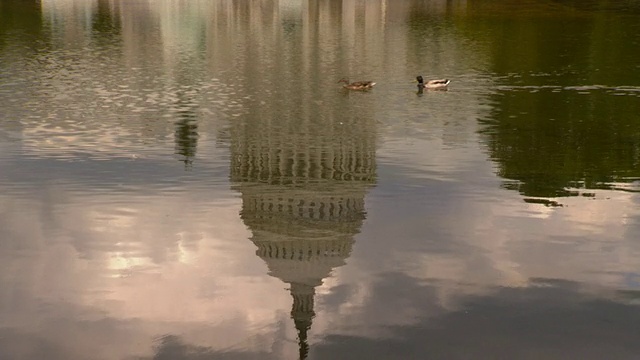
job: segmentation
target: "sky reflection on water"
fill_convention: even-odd
[[[637,318],[640,286],[638,180],[638,74],[630,58],[640,44],[633,10],[559,2],[515,3],[470,1],[211,1],[45,1],[38,6],[0,2],[14,16],[0,27],[0,235],[0,357],[14,359],[187,359],[394,358],[633,359],[639,352]],[[412,80],[419,74],[454,78],[449,91],[417,94]],[[367,93],[341,91],[338,78],[375,79],[379,86]],[[557,15],[572,20],[568,32],[541,45],[535,33],[552,33],[559,25],[546,21]],[[573,32],[578,24],[588,25],[590,37]]]

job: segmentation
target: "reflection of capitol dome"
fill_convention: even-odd
[[[256,254],[266,262],[270,274],[289,284],[293,302],[291,314],[298,332],[301,359],[306,358],[308,351],[307,334],[314,316],[314,301],[315,287],[322,284],[323,279],[331,275],[332,270],[344,264],[351,252],[355,234],[359,232],[365,217],[364,199],[368,189],[375,181],[375,140],[370,119],[354,120],[354,126],[340,128],[336,133],[331,126],[320,128],[313,137],[261,128],[266,125],[259,117],[248,120],[249,124],[239,125],[231,130],[231,178],[235,189],[243,195],[241,218],[253,233],[252,240],[257,247]]]
[[[367,189],[373,182],[373,166],[363,179],[341,180],[313,179],[309,177],[305,181],[299,176],[296,184],[282,178],[276,183],[262,183],[237,171],[248,164],[234,161],[253,158],[234,154],[232,178],[236,185],[235,189],[242,193],[243,203],[241,215],[243,220],[253,233],[252,240],[258,248],[256,252],[266,263],[269,269],[269,274],[291,285],[290,289],[293,299],[291,315],[298,331],[300,344],[300,358],[305,358],[308,351],[307,333],[314,315],[314,301],[315,287],[322,284],[322,280],[330,275],[332,270],[344,264],[351,251],[354,237],[359,231],[365,216],[364,199]]]
[[[344,66],[342,71],[349,72],[335,46],[341,37],[332,24],[347,20],[340,9],[344,6],[315,1],[303,2],[285,0],[278,3],[280,12],[272,14],[265,8],[253,6],[237,11],[249,11],[241,19],[249,19],[245,45],[252,49],[254,56],[240,59],[242,74],[248,81],[254,79],[264,86],[242,87],[238,90],[243,96],[246,113],[232,122],[226,134],[230,142],[232,187],[242,195],[241,217],[253,235],[251,239],[257,248],[256,253],[268,266],[269,274],[289,284],[293,302],[291,314],[298,332],[301,359],[306,358],[308,351],[307,334],[314,316],[314,290],[338,267],[344,265],[352,250],[355,235],[360,231],[365,217],[365,194],[375,182],[375,120],[369,110],[375,107],[370,97],[362,97],[355,108],[344,93],[337,92],[336,80],[325,81],[314,77],[337,66]],[[264,34],[272,34],[273,41],[282,42],[282,52],[263,51]],[[253,31],[274,19],[282,20],[283,32]],[[355,22],[345,22],[344,27],[355,26]],[[308,85],[310,79],[315,86]]]

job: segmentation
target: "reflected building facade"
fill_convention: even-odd
[[[262,38],[262,33],[250,31],[262,22],[278,21],[283,25],[281,34],[272,34],[274,41],[291,42],[292,48],[299,38],[319,43],[312,54],[304,53],[300,56],[258,53],[257,60],[247,59],[244,65],[247,74],[260,74],[265,63],[273,66],[282,82],[274,79],[273,86],[259,95],[246,114],[230,125],[229,136],[231,159],[230,177],[233,189],[239,192],[242,198],[241,218],[252,233],[251,240],[257,248],[256,253],[266,264],[270,274],[288,284],[292,299],[291,315],[298,335],[299,357],[305,359],[309,353],[308,333],[315,315],[314,300],[316,289],[337,268],[344,265],[353,248],[355,235],[359,233],[365,218],[365,195],[375,183],[376,171],[375,157],[376,143],[375,121],[371,105],[357,112],[349,108],[349,95],[340,91],[334,80],[326,83],[335,88],[321,91],[296,80],[300,72],[323,73],[317,69],[324,64],[315,57],[321,57],[332,63],[339,63],[339,52],[334,47],[341,35],[331,26],[310,26],[324,21],[339,22],[344,20],[339,2],[308,1],[298,11],[289,1],[273,7],[262,5],[240,6],[234,8],[235,21],[248,18],[246,33]],[[281,20],[278,12],[281,6],[286,7]],[[303,24],[302,28],[294,29],[298,24]],[[365,95],[361,101],[369,101]]]
[[[245,128],[240,125],[231,129],[232,150],[231,177],[233,188],[242,194],[242,219],[253,234],[251,239],[257,247],[256,254],[265,261],[269,269],[269,274],[289,284],[293,302],[291,314],[299,334],[301,358],[305,358],[307,333],[314,315],[314,301],[315,287],[321,285],[323,279],[330,276],[333,269],[343,265],[351,252],[355,235],[359,232],[365,217],[365,195],[375,180],[375,143],[366,137],[359,137],[356,131],[340,134],[338,138],[325,134],[317,135],[317,140],[305,141],[303,132],[280,132],[262,133],[259,127]],[[370,127],[367,117],[355,121]],[[348,141],[353,146],[342,146]]]

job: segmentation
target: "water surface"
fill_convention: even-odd
[[[587,1],[265,0],[261,1],[229,0],[46,0],[0,2],[0,358],[21,359],[435,359],[636,359],[640,351],[640,255],[640,64],[640,8],[634,1]],[[418,93],[412,80],[418,75],[453,79],[449,90]],[[347,92],[336,82],[342,77],[379,83],[371,92]]]

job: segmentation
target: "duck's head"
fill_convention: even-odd
[[[424,81],[422,76],[420,75],[416,77],[417,82],[419,83],[423,83]]]
[[[348,84],[349,82],[349,80],[345,78],[343,78],[339,80],[338,83],[343,83]]]

